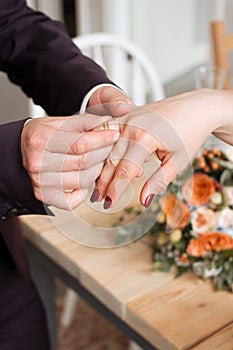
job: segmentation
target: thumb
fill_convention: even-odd
[[[94,92],[90,98],[88,105],[88,112],[94,114],[106,115],[110,114],[112,116],[121,116],[130,112],[136,107],[131,100],[123,91],[118,88],[114,86],[107,86],[101,87]]]
[[[109,103],[107,103],[107,107],[109,111],[109,114],[113,116],[122,116],[129,113],[136,108],[135,107],[135,106],[131,100],[124,92],[117,88],[112,88],[109,92]]]

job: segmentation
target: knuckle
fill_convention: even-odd
[[[76,154],[80,155],[86,153],[88,150],[88,142],[86,138],[84,137],[80,137],[72,144],[71,148],[73,153],[74,152]]]
[[[142,145],[146,144],[146,143],[148,140],[148,134],[145,130],[137,128],[135,130],[134,137],[134,141],[139,144]]]
[[[77,204],[73,197],[68,197],[70,198],[66,199],[64,206],[64,209],[68,211],[72,211],[76,209],[79,204],[81,204],[81,202],[80,200]]]
[[[64,209],[68,211],[73,211],[75,208],[75,206],[73,202],[71,201],[66,201],[64,204]]]
[[[38,188],[34,188],[33,190],[34,192],[35,198],[40,201],[42,201],[42,197],[41,192]]]
[[[77,160],[77,167],[79,170],[83,170],[87,168],[88,168],[88,162],[87,162],[85,154],[83,154],[79,156]]]
[[[33,174],[35,175],[31,176],[31,180],[33,187],[39,188],[40,186],[40,178],[39,174]]]
[[[30,128],[30,129],[27,133],[25,139],[25,144],[27,149],[40,149],[44,147],[45,143],[45,139],[44,132],[41,132],[41,129],[34,126]]]
[[[127,168],[125,167],[118,167],[116,170],[115,174],[117,178],[121,179],[122,180],[130,179],[129,178],[129,172]]]
[[[34,174],[39,173],[40,169],[40,161],[38,159],[34,158],[30,159],[26,159],[28,160],[24,162],[24,165],[28,172],[32,174]]]

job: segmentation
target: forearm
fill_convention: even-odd
[[[195,141],[198,137],[205,138],[212,133],[226,142],[232,144],[233,134],[233,91],[227,90],[221,90],[201,89],[174,96],[158,102],[154,102],[148,105],[148,108],[161,114],[174,128],[183,137],[189,138],[190,136]],[[186,133],[183,129],[187,129]],[[186,144],[187,140],[183,140]]]
[[[218,101],[214,107],[215,107],[215,112],[214,114],[216,119],[218,123],[217,127],[213,130],[213,134],[217,137],[221,139],[223,141],[231,145],[233,145],[233,91],[229,90],[224,90],[220,92],[216,98]]]

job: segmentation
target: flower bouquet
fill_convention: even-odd
[[[148,210],[147,217],[154,217],[154,220],[148,231],[151,236],[153,251],[153,271],[170,271],[171,267],[175,266],[178,276],[188,271],[192,271],[196,275],[205,279],[210,278],[217,290],[227,290],[233,293],[233,160],[232,149],[229,147],[229,152],[224,153],[218,149],[202,150],[201,155],[195,158],[190,166],[170,184],[166,192],[155,198]],[[138,209],[127,208],[123,218],[135,211],[135,216],[139,215]]]

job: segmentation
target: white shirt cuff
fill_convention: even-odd
[[[26,120],[23,126],[24,126],[33,118],[28,117],[30,118]]]
[[[81,107],[79,113],[80,114],[84,114],[86,110],[87,105],[92,94],[98,89],[102,87],[103,87],[107,86],[116,88],[118,90],[122,91],[121,89],[112,84],[106,83],[101,84],[97,85],[90,90],[85,96],[81,105]]]

